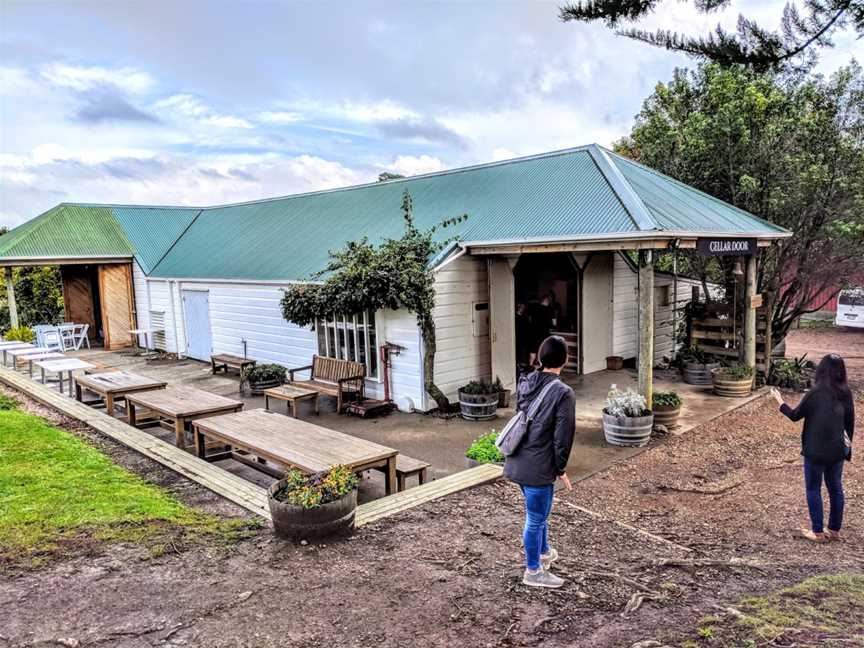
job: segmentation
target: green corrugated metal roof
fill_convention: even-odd
[[[197,208],[156,208],[112,206],[114,216],[124,230],[133,247],[136,257],[144,272],[149,274],[171,246],[192,222],[201,210]]]
[[[62,204],[0,237],[0,258],[32,258],[132,256],[133,250],[122,228],[112,215],[110,208],[66,204]]]
[[[466,212],[470,216],[464,223],[440,232],[441,238],[455,236],[471,244],[531,240],[574,240],[619,234],[625,236],[655,232],[774,236],[785,230],[594,145],[546,154],[387,182],[202,209],[135,206],[61,205],[0,238],[0,258],[15,256],[71,256],[134,253],[146,273],[161,277],[269,280],[304,280],[327,264],[327,251],[364,236],[373,241],[402,233],[401,200],[406,188],[413,197],[415,220],[421,229]]]

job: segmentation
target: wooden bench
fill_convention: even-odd
[[[396,464],[397,486],[399,492],[404,491],[406,487],[405,483],[407,478],[416,474],[418,477],[418,484],[422,485],[426,482],[427,476],[427,471],[431,464],[399,453],[396,457]],[[381,467],[376,469],[383,470]]]
[[[364,393],[364,386],[366,371],[365,364],[315,355],[312,364],[307,366],[289,369],[289,379],[288,384],[336,397],[337,401],[337,412],[341,413],[344,407],[345,395],[349,393],[362,400]],[[306,380],[296,380],[294,374],[302,371],[310,371],[310,378]]]
[[[242,374],[243,370],[247,367],[255,366],[258,361],[228,354],[219,354],[211,356],[212,373],[215,374],[220,370],[227,373],[229,368],[234,369]]]

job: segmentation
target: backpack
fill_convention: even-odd
[[[527,412],[519,411],[510,419],[496,438],[495,445],[505,457],[510,456],[516,451],[527,433],[530,424],[547,394],[558,379],[554,379],[547,383],[529,407]]]

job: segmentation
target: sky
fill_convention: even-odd
[[[370,182],[384,171],[412,175],[592,143],[607,145],[628,133],[644,99],[678,67],[696,65],[691,58],[621,38],[600,24],[560,23],[557,3],[528,1],[252,2],[137,0],[0,1],[0,226],[13,227],[64,201],[73,202],[204,206]],[[669,0],[638,26],[701,34],[721,23],[732,28],[740,12],[775,27],[784,3],[733,0],[725,11],[705,16],[690,4]],[[864,62],[864,42],[847,33],[835,38],[835,48],[821,52],[819,71],[828,74],[854,57]]]

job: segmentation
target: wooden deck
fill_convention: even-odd
[[[50,387],[29,379],[15,371],[0,366],[0,382],[25,393],[36,400],[90,426],[109,437],[177,472],[246,509],[270,521],[270,516],[265,489],[209,463],[154,436],[59,393]],[[358,506],[355,524],[361,526],[456,492],[497,479],[501,476],[501,468],[493,465],[484,465],[464,471]]]

